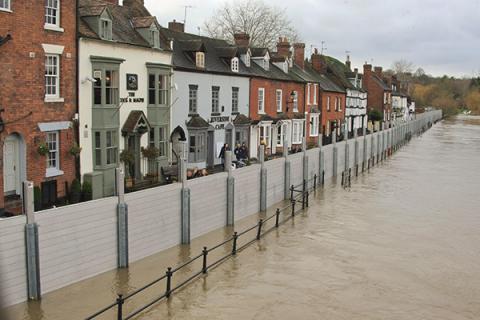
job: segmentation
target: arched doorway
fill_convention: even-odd
[[[14,195],[21,195],[21,187],[22,181],[26,180],[25,144],[23,138],[18,133],[13,133],[6,137],[4,141],[3,152],[3,172],[4,194],[5,196]]]

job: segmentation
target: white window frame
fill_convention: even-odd
[[[59,146],[60,141],[59,139],[60,131],[47,131],[46,134],[46,141],[48,152],[46,158],[46,170],[45,177],[52,177],[62,175],[65,173],[60,170],[60,144]],[[55,148],[51,150],[51,143],[55,143]],[[55,166],[51,166],[50,164],[53,159],[55,162]],[[54,155],[54,160],[51,156],[52,152]],[[50,138],[53,136],[53,139]]]
[[[100,38],[104,40],[108,40],[108,41],[112,40],[112,21],[109,19],[102,18],[101,20],[100,18]]]
[[[248,67],[252,66],[251,65],[251,58],[249,52],[247,52],[245,58],[245,65]]]
[[[313,84],[314,95],[313,96],[313,104],[316,105],[317,105],[317,90],[318,86],[317,84]]]
[[[61,8],[61,0],[44,0],[45,2],[45,13],[44,17],[45,17],[44,29],[54,31],[60,32],[64,32],[64,29],[60,27],[60,22],[61,14],[60,16]],[[56,22],[57,23],[52,23],[48,22],[49,17],[55,18]],[[55,10],[56,15],[54,16],[48,14],[49,9],[50,10]],[[49,3],[54,2],[56,1],[57,5],[57,7],[49,6]]]
[[[159,33],[158,29],[154,28],[151,28],[150,30],[151,44],[153,48],[160,48],[160,42]]]
[[[198,112],[198,85],[189,85],[189,114],[197,114]]]
[[[310,120],[311,118],[310,125],[310,136],[314,137],[318,136],[319,132],[318,133],[319,125],[319,114],[310,114]]]
[[[276,92],[276,108],[277,112],[282,112],[283,108],[283,91],[281,89],[277,89]]]
[[[330,96],[327,96],[327,111],[330,111],[331,107],[330,109],[330,101],[331,103],[330,98]]]
[[[206,53],[198,51],[200,52],[196,52],[196,67],[199,68],[205,68],[205,54]]]
[[[239,72],[239,59],[236,57],[235,57],[231,59],[231,68],[232,72]]]
[[[338,111],[341,112],[342,110],[342,99],[343,101],[342,97],[339,97],[338,100],[339,104],[338,102]]]
[[[263,139],[265,142],[265,148],[270,148],[271,144],[271,127],[272,127],[271,123],[264,123],[259,125],[258,138],[259,136],[259,146],[261,143]],[[263,130],[263,135],[261,134],[262,132]]]
[[[212,114],[216,114],[220,113],[220,87],[218,86],[212,86],[211,89],[211,98],[212,98],[211,102],[212,102],[211,106],[211,110]]]
[[[292,126],[292,144],[301,144],[302,142],[302,134],[303,130],[301,121],[293,121]]]
[[[294,94],[293,99],[293,112],[298,112],[298,93],[297,91],[293,91]]]
[[[45,57],[45,101],[56,101],[60,99],[60,55],[56,54],[46,54]],[[47,87],[55,88],[55,93],[53,94],[48,93]],[[52,79],[55,83],[52,85],[47,83],[47,79]],[[55,64],[47,64],[49,61],[49,59],[55,59]],[[49,70],[49,73],[52,67],[54,74],[47,74],[47,70]]]
[[[258,113],[260,114],[264,114],[265,112],[265,89],[263,88],[258,88],[257,98],[258,104]]]
[[[0,4],[1,2],[2,6],[0,6],[0,11],[12,12],[11,9],[11,0],[0,0]]]

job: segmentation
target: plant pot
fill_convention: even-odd
[[[126,188],[132,188],[133,186],[133,179],[131,178],[126,178],[125,180],[125,184]]]

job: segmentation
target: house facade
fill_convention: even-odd
[[[44,207],[53,205],[67,195],[67,190],[75,176],[75,157],[68,152],[75,144],[76,82],[76,4],[74,0],[28,2],[17,0],[0,1],[0,59],[2,91],[0,98],[0,144],[3,150],[0,171],[2,178],[0,182],[0,214],[20,214],[22,209],[22,181],[31,180],[39,191],[40,201]]]
[[[240,53],[237,47],[229,45],[226,41],[185,33],[183,24],[174,21],[169,24],[169,28],[162,29],[163,35],[173,41],[173,63],[175,70],[173,80],[174,84],[172,110],[172,130],[171,137],[174,153],[173,162],[177,162],[174,156],[180,154],[182,136],[187,141],[188,168],[210,168],[222,163],[220,156],[221,149],[226,142],[233,151],[233,145],[245,143],[247,146],[249,142],[249,130],[250,122],[248,117],[249,109],[249,72],[240,57]]]
[[[364,89],[368,92],[367,103],[367,111],[377,110],[382,116],[386,127],[391,127],[393,121],[392,104],[392,91],[390,86],[384,81],[382,67],[376,67],[372,72],[372,65],[368,64],[364,65],[363,79],[362,81]]]
[[[346,119],[348,126],[348,131],[350,136],[353,136],[355,130],[359,135],[363,134],[363,128],[367,128],[368,121],[367,106],[368,94],[362,87],[362,76],[355,67],[352,73],[350,58],[348,55],[345,64],[345,70],[341,76],[348,81],[346,87]]]
[[[147,174],[158,175],[161,167],[169,164],[170,149],[168,138],[170,127],[171,89],[172,85],[171,50],[167,41],[161,36],[159,23],[146,9],[140,1],[124,1],[122,6],[115,1],[101,2],[90,0],[80,0],[78,9],[79,19],[79,72],[78,76],[79,94],[79,138],[82,149],[80,160],[80,172],[83,179],[92,182],[94,198],[112,195],[114,191],[115,169],[121,165],[125,167],[126,177],[136,183],[141,183]]]

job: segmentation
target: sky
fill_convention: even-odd
[[[351,53],[352,67],[357,67],[361,70],[365,62],[382,66],[386,69],[391,68],[393,61],[404,59],[413,62],[414,66],[423,68],[427,74],[438,76],[446,75],[460,77],[480,76],[480,0],[312,0],[270,0],[269,3],[285,10],[288,17],[306,45],[306,55],[310,54],[312,46],[321,48],[321,41],[325,42],[326,54],[345,62],[347,50]],[[204,23],[226,0],[145,0],[145,4],[152,14],[156,16],[161,25],[166,27],[173,19],[184,21],[185,4],[192,7],[187,10],[186,32],[197,34]]]

